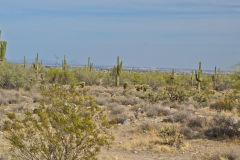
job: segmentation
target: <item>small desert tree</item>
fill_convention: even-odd
[[[70,87],[58,85],[52,85],[47,87],[41,87],[43,97],[39,107],[31,111],[26,111],[24,117],[20,118],[13,113],[7,113],[9,120],[4,122],[3,130],[6,137],[10,142],[12,147],[12,154],[16,159],[33,160],[61,160],[96,159],[96,155],[102,146],[108,146],[113,138],[109,130],[110,126],[103,111],[99,106],[95,104],[92,98],[88,96],[86,90],[82,89],[76,89],[74,85],[71,85]]]

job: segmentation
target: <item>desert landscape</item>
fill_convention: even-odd
[[[240,9],[240,0],[235,0],[85,0],[43,0],[39,1],[25,0],[9,0],[0,2],[0,160],[240,160]]]
[[[51,149],[49,142],[46,145],[46,154],[40,153],[41,145],[35,143],[36,151],[31,151],[31,145],[34,145],[35,138],[32,142],[30,136],[38,137],[42,130],[35,130],[33,135],[24,134],[32,126],[25,123],[27,116],[26,112],[33,114],[42,108],[42,112],[49,112],[42,107],[54,108],[55,107],[60,108],[68,104],[67,103],[77,105],[81,108],[88,105],[88,99],[75,101],[76,100],[69,100],[77,94],[92,97],[91,106],[97,105],[106,116],[106,122],[109,125],[108,132],[98,133],[101,134],[106,133],[106,143],[99,143],[104,148],[94,151],[94,155],[91,159],[95,157],[99,159],[130,159],[134,160],[141,159],[202,159],[217,160],[228,159],[230,160],[239,158],[240,143],[239,139],[240,135],[240,120],[239,116],[240,112],[240,96],[238,85],[240,81],[238,71],[230,74],[218,71],[216,67],[212,74],[204,74],[201,61],[199,64],[198,69],[189,73],[178,73],[173,70],[170,72],[147,72],[124,70],[123,63],[118,57],[115,66],[111,69],[103,71],[94,68],[89,58],[87,67],[80,67],[68,66],[65,56],[61,67],[55,67],[47,68],[39,62],[37,53],[36,61],[31,66],[24,64],[9,63],[5,60],[0,62],[0,66],[1,70],[0,75],[1,88],[0,93],[0,109],[1,119],[0,150],[1,160],[10,159],[11,155],[15,155],[24,159],[43,159]],[[28,150],[34,154],[22,155],[23,150]],[[64,117],[68,115],[62,111],[54,110]],[[39,118],[36,118],[39,125],[44,125]],[[20,144],[16,144],[16,139],[11,139],[15,136],[17,137]],[[60,129],[61,134],[67,134],[64,130]],[[62,94],[64,93],[65,99],[61,101]],[[99,122],[91,119],[94,124]],[[49,127],[54,124],[51,123],[47,125]],[[67,159],[74,159],[69,156]],[[59,141],[56,145],[61,145]],[[56,157],[56,159],[61,159],[61,157]],[[48,138],[44,141],[50,141]],[[80,159],[89,159],[83,157]],[[16,127],[17,123],[20,128]]]

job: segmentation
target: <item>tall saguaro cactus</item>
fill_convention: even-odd
[[[118,87],[119,87],[119,81],[122,70],[122,60],[120,63],[119,59],[119,55],[117,58],[117,66],[114,65],[113,71],[115,76],[115,86]]]
[[[199,65],[199,70],[197,70],[199,71],[195,70],[195,76],[198,83],[198,85],[197,87],[200,93],[201,89],[201,82],[203,81],[202,72],[202,63],[200,60]]]
[[[36,79],[38,79],[38,77],[41,66],[39,63],[38,52],[37,55],[35,59],[35,63],[33,63],[33,67],[35,71],[36,75]]]
[[[6,58],[5,57],[6,53],[7,41],[5,40],[2,41],[1,38],[1,29],[0,32],[0,61],[4,61]]]
[[[217,80],[217,67],[215,65],[214,72],[214,73],[212,77],[213,84],[214,88],[216,88]]]
[[[93,63],[91,63],[90,58],[89,56],[88,59],[88,71],[90,71],[90,73],[93,69]]]
[[[62,62],[62,70],[65,70],[63,71],[67,70],[68,67],[67,66],[66,56],[64,56],[64,60]]]
[[[192,70],[191,80],[191,84],[193,87],[194,83],[194,70]]]
[[[26,68],[26,57],[24,55],[24,68]]]
[[[88,72],[90,69],[90,57],[88,57]]]
[[[175,79],[175,70],[173,69],[172,68],[171,77],[170,77],[172,85],[174,85]]]

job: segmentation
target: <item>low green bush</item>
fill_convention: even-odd
[[[60,68],[50,68],[46,70],[44,74],[45,80],[46,81],[50,83],[69,84],[70,84],[76,81],[76,80],[72,71],[70,70],[63,70]]]
[[[29,110],[20,118],[14,113],[7,113],[8,119],[4,123],[2,130],[4,135],[11,145],[11,152],[10,152],[14,159],[49,160],[64,159],[68,160],[73,159],[82,159],[87,160],[92,159],[96,159],[96,155],[99,153],[102,146],[109,146],[109,145],[113,139],[113,137],[110,131],[111,126],[108,122],[103,110],[99,106],[95,104],[93,98],[87,95],[87,91],[84,89],[79,89],[73,85],[67,87],[60,85],[49,85],[47,86],[41,86],[42,94],[43,98],[39,106],[33,110]]]
[[[73,70],[73,72],[78,82],[85,82],[86,85],[100,85],[101,79],[103,77],[103,73],[102,73],[98,71],[91,71],[91,72],[86,69],[87,68],[75,67]]]
[[[35,81],[35,74],[33,70],[29,67],[24,68],[22,65],[16,63],[4,62],[0,62],[0,88],[9,89],[17,89],[21,88],[30,89],[34,83]]]
[[[186,91],[183,87],[179,86],[169,86],[165,88],[165,92],[164,96],[168,98],[167,99],[171,102],[177,102],[182,103],[188,101],[190,96],[187,90]]]

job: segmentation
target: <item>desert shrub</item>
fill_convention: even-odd
[[[207,136],[209,138],[232,138],[236,137],[240,138],[240,131],[238,129],[240,126],[240,122],[239,120],[232,117],[225,116],[221,115],[219,115],[215,117],[210,121],[209,127],[205,132],[205,136]]]
[[[139,131],[141,132],[154,131],[158,130],[159,127],[155,124],[153,123],[151,123],[147,121],[148,122],[143,122],[139,127]]]
[[[240,157],[238,156],[233,152],[229,152],[225,153],[219,153],[208,158],[208,160],[240,160]]]
[[[172,115],[172,120],[175,122],[185,123],[189,121],[191,119],[192,115],[192,114],[187,111],[184,110],[184,111],[177,112]]]
[[[189,94],[183,87],[177,86],[169,86],[165,88],[165,95],[163,96],[167,96],[167,99],[171,102],[177,102],[181,103],[185,102],[189,100]]]
[[[162,116],[160,115],[165,116],[170,114],[170,109],[166,107],[164,107],[157,105],[148,105],[143,108],[146,113],[147,116],[149,117]]]
[[[95,103],[102,106],[106,104],[107,102],[107,98],[103,97],[95,97]]]
[[[141,102],[142,100],[136,97],[126,96],[117,96],[119,97],[114,98],[116,97],[110,99],[110,100],[112,103],[116,103],[124,105],[135,105]]]
[[[25,114],[22,118],[18,118],[14,113],[7,113],[9,120],[4,122],[3,130],[4,134],[12,147],[12,157],[19,159],[27,159],[36,160],[40,159],[45,160],[62,159],[64,156],[64,159],[96,159],[96,154],[99,153],[101,146],[107,145],[111,142],[112,137],[109,131],[110,126],[102,109],[94,103],[93,98],[89,97],[85,89],[77,89],[73,84],[69,87],[56,85],[52,85],[47,87],[41,87],[43,97],[39,107],[35,108],[32,112],[31,110],[25,112]]]
[[[14,90],[0,90],[0,105],[2,104],[6,105],[10,104],[14,104],[19,103],[25,100],[18,91]]]
[[[117,124],[115,123],[120,124],[124,124],[129,118],[126,114],[122,113],[124,114],[120,114],[114,115],[114,116],[110,122],[112,124]]]
[[[218,91],[222,91],[226,90],[231,89],[234,87],[234,81],[231,77],[231,75],[219,74],[217,75],[216,86],[214,86],[214,89]]]
[[[202,128],[206,126],[207,124],[207,119],[204,117],[196,117],[189,119],[189,121],[187,125],[189,126],[187,127],[194,128]]]
[[[68,84],[75,82],[75,78],[73,72],[70,70],[63,70],[60,68],[49,68],[51,69],[47,69],[44,74],[46,76],[44,76],[46,81],[50,83]]]
[[[21,65],[7,62],[0,62],[0,88],[9,89],[17,89],[21,88],[30,89],[34,83],[35,79],[35,74],[31,68],[28,68],[30,67],[25,68]]]
[[[198,93],[200,92],[195,92],[193,96],[193,100],[197,102],[198,104],[202,106],[206,106],[208,103],[208,99],[205,94],[201,93],[203,92]]]
[[[210,107],[214,109],[228,111],[226,110],[232,111],[234,108],[239,109],[239,101],[238,101],[240,98],[237,94],[236,92],[230,92],[226,94],[223,98],[219,100],[214,104],[210,106]]]
[[[123,113],[125,111],[125,107],[121,105],[118,105],[111,108],[111,113],[114,114],[114,115]]]
[[[102,80],[102,85],[106,87],[110,86],[114,86],[115,85],[115,81],[112,74],[110,73],[112,72],[108,72],[104,74]],[[120,85],[122,81],[121,80],[122,75],[120,78]]]
[[[96,70],[89,72],[91,71],[89,71],[85,68],[75,67],[73,70],[73,72],[76,78],[79,82],[85,82],[87,86],[88,85],[100,85],[100,81],[103,76],[103,74],[97,71],[94,71]]]
[[[145,94],[144,99],[145,99],[151,103],[153,104],[159,102],[160,99],[158,94],[153,93],[155,92],[149,91]]]
[[[161,139],[160,144],[163,145],[167,145],[174,146],[178,148],[182,146],[183,144],[183,136],[180,132],[178,128],[174,126],[170,126],[172,127],[165,127],[161,128],[158,132],[158,136],[162,138]]]

